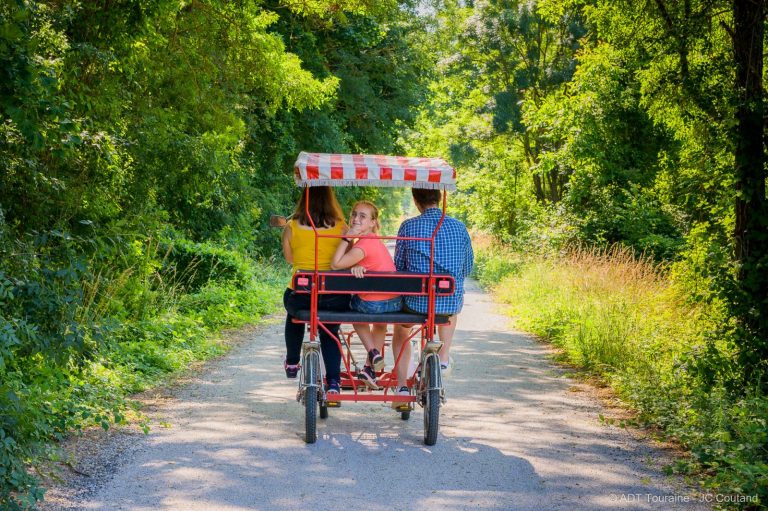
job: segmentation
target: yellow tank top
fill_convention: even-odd
[[[298,270],[313,270],[315,266],[314,252],[315,248],[315,234],[311,227],[301,225],[293,218],[288,224],[291,229],[291,239],[290,244],[293,256],[293,274]],[[340,241],[340,238],[318,238],[318,251],[317,266],[318,270],[329,270],[333,256]],[[341,220],[333,228],[322,229],[318,228],[318,234],[330,234],[341,235],[346,224]],[[288,287],[292,289],[292,279]]]

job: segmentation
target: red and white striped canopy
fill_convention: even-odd
[[[301,152],[294,166],[295,179],[298,186],[302,187],[317,186],[372,186],[425,188],[447,190],[455,190],[456,171],[441,158],[425,158],[379,155],[313,153]]]

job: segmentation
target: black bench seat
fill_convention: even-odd
[[[348,324],[361,323],[413,324],[425,324],[427,320],[427,315],[403,312],[384,313],[374,314],[363,313],[351,310],[347,311],[338,311],[318,310],[318,317],[319,321],[325,323],[344,323]],[[299,310],[294,318],[299,322],[310,322],[310,310]],[[435,315],[435,325],[443,325],[449,323],[449,317],[442,315]]]

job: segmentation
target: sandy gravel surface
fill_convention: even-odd
[[[420,408],[406,421],[383,404],[346,403],[318,425],[318,443],[309,446],[303,442],[303,408],[295,401],[296,385],[283,377],[281,362],[283,350],[282,326],[278,321],[253,333],[228,356],[214,363],[152,413],[155,425],[149,436],[127,432],[98,442],[99,451],[82,454],[74,465],[89,475],[72,477],[66,486],[52,489],[45,510],[180,510],[288,510],[492,510],[707,509],[695,492],[661,473],[669,455],[633,432],[600,423],[598,415],[606,412],[590,392],[548,362],[548,349],[524,334],[511,331],[508,320],[496,312],[491,299],[470,282],[454,346],[456,367],[446,382],[448,402],[442,409],[438,444],[428,448],[422,444],[423,428]]]

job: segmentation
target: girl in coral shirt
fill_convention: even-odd
[[[351,268],[356,277],[363,277],[364,271],[395,271],[395,266],[391,255],[380,239],[372,238],[379,230],[379,211],[375,205],[367,201],[360,201],[354,205],[350,218],[349,229],[336,250],[331,263],[331,269],[344,269]],[[381,353],[385,340],[387,326],[383,324],[354,324],[355,331],[368,352],[366,365],[358,376],[369,388],[378,389],[375,373],[382,370],[385,362]],[[353,296],[350,305],[353,310],[364,313],[383,313],[401,311],[402,299],[400,295],[381,293],[361,293]]]

